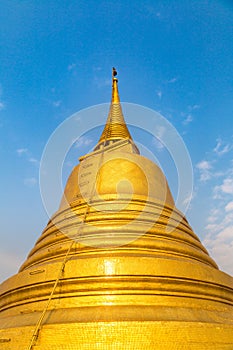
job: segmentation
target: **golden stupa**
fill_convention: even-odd
[[[233,278],[220,271],[180,211],[176,208],[164,175],[157,165],[139,154],[125,123],[118,94],[116,71],[113,70],[112,100],[106,125],[98,143],[93,152],[82,157],[79,164],[74,168],[68,180],[59,209],[53,216],[24,263],[17,274],[5,281],[0,287],[0,350],[6,350],[174,350],[233,350]]]

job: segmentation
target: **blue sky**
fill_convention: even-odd
[[[75,1],[52,0],[44,1],[3,1],[0,5],[0,139],[1,182],[0,280],[4,279],[16,272],[46,225],[48,218],[41,200],[39,182],[39,167],[43,149],[52,132],[68,117],[81,109],[110,101],[111,91],[111,67],[116,66],[119,72],[119,85],[121,100],[142,105],[158,111],[172,123],[183,138],[191,157],[194,174],[194,188],[192,201],[186,217],[220,267],[233,275],[233,124],[232,120],[233,100],[232,96],[233,58],[233,5],[231,1],[216,0],[174,1]],[[72,168],[74,160],[94,146],[100,131],[84,136],[67,158],[64,179]],[[163,151],[146,136],[141,141],[155,153],[156,157],[163,158]],[[172,182],[172,173],[166,173],[168,180]],[[175,184],[170,187],[176,193]]]

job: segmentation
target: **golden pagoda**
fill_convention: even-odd
[[[105,128],[94,151],[80,158],[79,164],[75,166],[67,182],[59,209],[53,216],[17,274],[5,281],[0,287],[0,350],[179,350],[233,350],[233,278],[220,271],[189,225],[183,214],[176,208],[165,177],[159,167],[150,160],[140,155],[125,123],[118,93],[118,84],[115,68],[113,74],[112,100]]]

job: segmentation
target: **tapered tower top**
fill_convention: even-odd
[[[133,140],[132,139],[124,118],[121,106],[120,101],[118,90],[118,79],[116,78],[117,72],[113,66],[112,73],[112,96],[111,103],[108,116],[107,121],[98,143],[96,149],[103,145],[107,145],[110,141],[114,142],[123,139]]]
[[[119,103],[120,101],[118,90],[118,79],[116,78],[117,72],[115,68],[113,66],[112,71],[112,99],[111,103]]]

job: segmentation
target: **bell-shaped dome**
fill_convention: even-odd
[[[219,270],[181,212],[176,208],[164,174],[157,165],[140,154],[130,135],[122,114],[114,69],[113,80],[112,101],[106,126],[96,147],[92,152],[80,158],[80,162],[73,170],[69,178],[58,210],[51,219],[18,273],[3,283],[0,288],[0,350],[98,350],[102,349],[121,350],[146,349],[173,350],[183,349],[192,350],[220,350],[233,348],[233,278]]]

